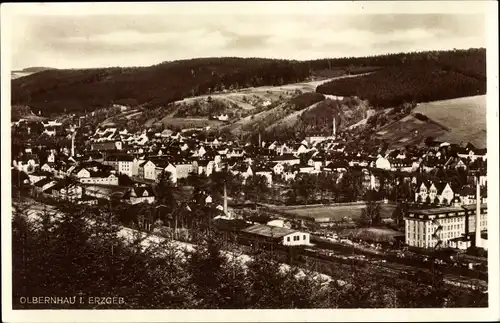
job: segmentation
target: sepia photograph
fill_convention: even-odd
[[[496,2],[361,2],[299,1],[295,2],[50,3],[2,4],[2,294],[4,322],[117,321],[348,321],[357,318],[411,321],[424,320],[500,320],[498,305],[498,11]]]

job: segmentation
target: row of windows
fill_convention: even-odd
[[[426,230],[423,229],[425,228],[419,227],[410,227],[408,228],[408,232],[425,232],[430,233],[434,232],[437,228],[437,226],[427,226]],[[445,231],[456,230],[465,228],[465,225],[463,224],[454,224],[452,225],[446,225],[442,227],[442,230]]]
[[[101,183],[115,181],[113,177],[113,179],[95,178],[82,178],[81,181],[84,182],[88,182]]]
[[[293,237],[293,241],[300,241],[300,236],[298,235],[294,236]],[[287,242],[290,242],[291,241],[289,236],[288,238],[287,236]],[[303,237],[303,240],[306,240],[306,235],[301,236]]]
[[[417,234],[413,233],[409,233],[408,232],[407,237],[409,241],[414,240],[418,240],[425,241],[423,240],[432,241],[436,241],[438,240],[431,235]],[[454,232],[446,232],[438,233],[439,240],[440,239],[450,239],[462,236],[462,232],[456,231],[452,231]]]

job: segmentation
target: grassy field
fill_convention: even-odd
[[[402,119],[386,126],[379,130],[376,134],[379,139],[385,140],[390,143],[394,147],[403,147],[407,145],[417,145],[425,141],[426,137],[432,137],[437,138],[446,134],[447,130],[443,127],[435,123],[423,121],[416,118],[412,115],[408,115]]]
[[[334,221],[339,221],[345,217],[350,218],[354,220],[358,219],[361,215],[362,211],[365,207],[364,203],[359,205],[337,206],[323,206],[304,208],[297,208],[289,210],[282,210],[288,213],[294,215],[301,217],[320,218],[324,218],[328,217],[334,219]],[[391,217],[392,213],[396,206],[392,204],[385,204],[381,203],[381,214],[382,218],[387,218]]]
[[[299,93],[314,92],[317,86],[334,79],[354,76],[341,76],[319,80],[290,84],[285,84],[281,86],[268,86],[244,88],[234,91],[214,93],[210,94],[187,98],[174,102],[180,105],[190,105],[201,100],[206,100],[209,96],[213,99],[225,103],[230,107],[238,108],[245,116],[231,123],[223,123],[216,120],[210,120],[200,117],[173,118],[178,109],[171,110],[159,119],[150,119],[144,122],[146,127],[162,123],[167,127],[179,127],[183,129],[192,128],[197,128],[209,126],[213,128],[227,127],[232,132],[236,134],[249,131],[261,126],[269,127],[279,124],[293,124],[303,111],[286,111],[280,107],[280,103],[285,103],[290,99]],[[138,117],[140,113],[136,113],[126,116],[131,117]],[[268,107],[264,106],[270,103],[272,106]]]
[[[416,108],[412,110],[412,114],[407,116],[400,120],[381,128],[376,134],[379,138],[388,142],[394,147],[403,147],[406,145],[416,145],[423,142],[428,137],[432,137],[440,141],[444,141],[457,144],[466,144],[468,141],[478,147],[486,147],[486,98],[483,94],[482,96],[476,96],[418,104]],[[429,118],[427,122],[418,119],[413,115],[419,113]]]
[[[420,113],[426,116],[450,129],[451,130],[436,138],[439,140],[458,144],[470,142],[479,147],[486,147],[486,95],[476,96],[419,104],[413,111]]]

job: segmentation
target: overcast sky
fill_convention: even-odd
[[[117,66],[142,66],[156,64],[163,61],[199,57],[225,56],[283,58],[292,59],[310,59],[330,57],[360,56],[385,53],[420,50],[486,47],[485,18],[480,14],[373,14],[347,15],[324,11],[318,14],[313,12],[289,14],[244,14],[246,12],[209,14],[183,12],[179,14],[103,15],[66,15],[19,16],[11,21],[13,32],[11,52],[13,70],[33,66],[44,66],[60,68],[79,68]]]

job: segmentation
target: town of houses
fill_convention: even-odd
[[[401,149],[360,148],[341,137],[329,136],[315,136],[281,142],[248,142],[226,141],[221,137],[206,136],[203,131],[176,132],[166,129],[160,132],[149,130],[133,133],[113,127],[99,128],[84,134],[85,144],[76,143],[75,136],[80,127],[72,124],[66,129],[71,143],[67,146],[49,150],[45,147],[27,144],[12,157],[12,167],[29,175],[29,182],[37,194],[49,195],[55,198],[72,200],[81,203],[97,203],[97,199],[109,199],[116,194],[126,203],[135,204],[144,202],[153,204],[156,195],[155,186],[163,172],[169,173],[172,184],[177,185],[194,173],[208,175],[226,169],[235,174],[239,174],[244,181],[251,176],[260,175],[266,177],[268,186],[292,180],[300,173],[319,174],[325,172],[338,173],[339,177],[353,169],[361,170],[365,176],[363,184],[366,188],[377,190],[380,185],[379,171],[398,173],[415,188],[410,202],[417,204],[428,204],[443,208],[476,203],[476,177],[481,191],[481,203],[486,204],[486,170],[487,154],[486,149],[478,149],[470,143],[462,146],[443,142],[434,142],[423,147],[413,147]],[[463,171],[469,179],[465,185],[459,186],[441,175],[451,169]],[[56,121],[43,122],[43,136],[55,137],[62,125]],[[22,121],[13,124],[13,131],[26,131]],[[419,180],[418,174],[431,174],[438,180]],[[122,185],[120,178],[125,175],[132,180],[133,184]],[[213,197],[207,196],[206,202],[211,202]]]

